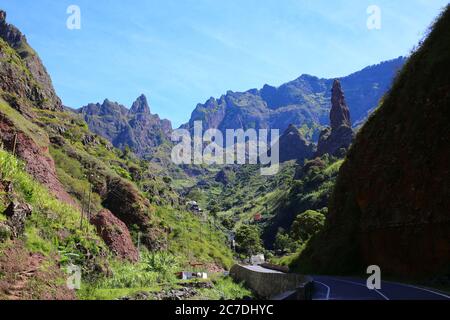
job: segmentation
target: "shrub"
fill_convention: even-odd
[[[317,211],[309,210],[297,216],[292,225],[291,230],[291,235],[294,240],[305,242],[307,241],[314,235],[322,229],[325,223],[325,216]]]
[[[240,252],[249,255],[253,255],[262,252],[263,250],[262,242],[260,237],[260,233],[259,229],[255,226],[249,225],[243,225],[236,231],[236,241]]]

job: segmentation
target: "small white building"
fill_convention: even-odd
[[[178,275],[181,280],[201,279],[208,279],[208,277],[207,273],[203,272],[180,272]]]
[[[263,254],[257,254],[259,255],[255,255],[251,257],[250,261],[251,265],[260,265],[264,263],[265,263],[265,258]]]

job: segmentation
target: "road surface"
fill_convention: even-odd
[[[315,300],[445,300],[450,301],[450,294],[445,293],[437,290],[410,285],[397,283],[386,281],[382,281],[381,290],[369,290],[366,285],[366,279],[360,279],[347,277],[313,276],[314,283],[312,299]],[[244,267],[255,272],[268,273],[284,273],[279,271],[267,269],[260,266],[246,266]],[[285,295],[288,299],[289,294]]]
[[[343,277],[313,276],[314,281],[313,300],[446,300],[450,301],[450,295],[436,290],[409,285],[383,281],[380,290],[369,290],[366,285],[366,280]]]

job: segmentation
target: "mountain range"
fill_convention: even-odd
[[[299,128],[305,125],[314,132],[310,137],[317,141],[320,130],[318,126],[329,125],[329,119],[331,92],[334,79],[323,79],[308,75],[303,75],[295,80],[276,87],[266,85],[261,89],[252,89],[245,92],[235,92],[229,91],[217,99],[212,97],[203,104],[198,104],[193,112],[189,121],[184,127],[192,128],[195,121],[203,121],[204,129],[215,128],[222,130],[231,129],[266,128],[279,129],[283,132],[292,124]],[[395,76],[406,60],[403,56],[369,67],[340,79],[351,112],[354,120],[352,125],[359,126],[378,105],[382,97],[390,87]]]
[[[266,85],[261,90],[255,89],[244,92],[229,92],[218,99],[211,98],[203,104],[198,104],[187,123],[181,127],[192,129],[195,121],[202,121],[204,130],[215,128],[223,131],[227,129],[257,129],[266,128],[279,129],[282,133],[291,125],[301,128],[303,136],[310,142],[317,142],[322,127],[331,124],[329,119],[331,92],[334,79],[322,79],[308,75],[302,75],[297,79],[282,85],[278,88]],[[92,131],[111,141],[115,147],[123,149],[127,146],[140,157],[151,157],[156,147],[170,140],[171,125],[169,120],[162,120],[156,115],[151,115],[146,96],[140,96],[129,110],[119,103],[106,100],[101,104],[89,104],[76,111],[82,115]],[[354,120],[351,125],[360,126],[378,105],[380,100],[389,88],[396,74],[405,62],[404,56],[366,68],[340,79],[341,85],[346,94],[346,99]]]
[[[76,111],[81,114],[91,130],[95,133],[107,139],[116,147],[123,150],[128,146],[133,152],[142,157],[153,153],[153,149],[167,141],[170,141],[170,134],[172,130],[172,126],[170,120],[162,119],[157,115],[152,115],[146,96],[140,95],[129,109],[122,105],[116,102],[112,102],[107,99],[102,103],[90,104]]]

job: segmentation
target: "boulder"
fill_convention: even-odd
[[[6,224],[10,229],[12,237],[16,238],[23,234],[25,229],[25,224],[26,218],[32,214],[32,207],[27,204],[18,203],[13,201],[7,208],[3,213],[7,218]]]
[[[121,220],[115,217],[108,209],[102,210],[96,215],[91,218],[91,223],[96,227],[99,234],[113,253],[120,258],[126,260],[133,262],[137,262],[139,258],[139,254],[138,251],[133,243],[130,233],[126,225]]]

